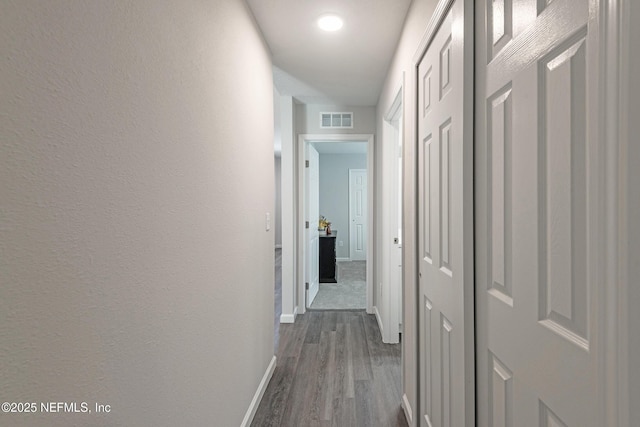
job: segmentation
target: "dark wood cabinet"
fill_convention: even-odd
[[[336,249],[336,240],[337,230],[333,230],[331,235],[320,234],[319,245],[319,281],[322,283],[337,283]]]

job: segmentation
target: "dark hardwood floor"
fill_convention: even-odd
[[[401,386],[400,345],[383,344],[375,317],[362,311],[312,311],[298,316],[295,324],[280,324],[276,369],[255,416],[252,426],[339,427],[356,426],[407,427],[401,407]]]

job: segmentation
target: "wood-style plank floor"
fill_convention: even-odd
[[[400,345],[383,344],[375,317],[362,311],[311,311],[297,317],[295,324],[280,324],[280,339],[277,357],[277,366],[255,416],[252,426],[338,427],[361,426],[407,427],[401,405],[401,384]]]

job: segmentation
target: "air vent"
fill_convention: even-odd
[[[320,115],[320,128],[353,128],[353,112],[321,112]]]

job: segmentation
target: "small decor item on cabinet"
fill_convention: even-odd
[[[318,231],[323,231],[327,228],[330,223],[324,216],[320,216],[319,221]],[[330,234],[329,232],[328,234]]]
[[[331,230],[330,226],[331,224],[332,223],[328,222],[326,228],[326,233],[327,235],[331,235]]]

